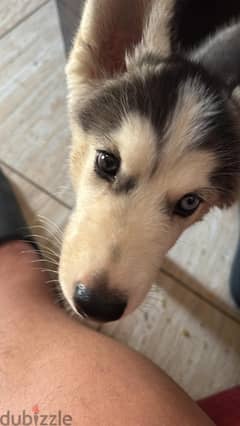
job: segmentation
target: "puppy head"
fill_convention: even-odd
[[[140,304],[157,275],[163,257],[179,236],[188,226],[200,219],[214,205],[229,205],[235,200],[239,167],[239,130],[237,124],[238,107],[220,76],[212,74],[211,66],[205,66],[202,52],[200,63],[195,51],[191,58],[174,57],[169,50],[167,31],[161,35],[162,47],[157,38],[159,31],[155,18],[146,6],[144,1],[139,0],[134,14],[125,22],[122,8],[127,7],[127,2],[105,1],[101,4],[105,11],[97,9],[97,2],[87,2],[81,26],[72,51],[67,70],[70,94],[69,107],[73,140],[71,158],[71,174],[76,194],[76,205],[65,232],[60,263],[60,282],[65,299],[76,312],[101,321],[112,321],[133,310]],[[119,35],[127,24],[127,36],[116,43],[114,36],[115,32]],[[124,59],[126,49],[136,44],[136,48]],[[170,12],[167,7],[163,19],[168,19]]]

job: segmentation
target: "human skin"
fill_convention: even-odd
[[[18,415],[24,409],[30,413],[33,406],[37,405],[41,413],[55,413],[60,410],[64,414],[72,415],[72,425],[83,426],[158,426],[209,426],[213,424],[200,409],[177,385],[149,360],[112,339],[94,331],[67,315],[65,311],[53,303],[53,297],[45,283],[49,278],[46,273],[41,272],[34,261],[38,259],[36,252],[25,242],[15,241],[0,245],[0,312],[0,415],[8,410]]]

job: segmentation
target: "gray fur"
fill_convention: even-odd
[[[236,86],[240,84],[240,23],[224,28],[222,31],[217,32],[215,36],[210,38],[193,54],[192,58],[200,63],[213,75],[219,78],[230,90],[232,92]]]

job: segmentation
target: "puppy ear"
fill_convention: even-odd
[[[150,1],[148,0],[136,0],[132,1],[126,0],[87,0],[84,9],[79,29],[76,35],[66,70],[70,89],[79,84],[90,82],[105,77],[110,77],[115,73],[125,70],[125,56],[126,50],[130,49],[138,43],[141,39],[145,14]]]
[[[219,31],[199,48],[191,54],[191,58],[201,64],[214,76],[215,76],[226,85],[231,95],[233,91],[240,83],[240,23],[236,23]]]
[[[174,16],[174,9],[176,0],[153,0],[148,2],[148,7],[145,11],[145,16],[143,32],[141,42],[137,46],[132,53],[130,52],[127,57],[127,63],[128,69],[137,62],[138,62],[145,53],[152,54],[155,56],[165,58],[170,56],[172,52],[171,45],[171,38],[173,29],[172,27]]]
[[[83,86],[87,84],[92,85],[102,78],[111,77],[116,73],[124,71],[128,67],[130,62],[133,62],[147,50],[148,53],[152,53],[163,56],[170,56],[170,23],[172,16],[175,0],[131,0],[86,0],[79,29],[76,35],[73,46],[66,69],[68,85],[71,93],[76,87]]]

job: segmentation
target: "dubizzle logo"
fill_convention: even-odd
[[[38,405],[37,404],[32,407],[32,412],[35,414],[39,414],[40,410]]]
[[[40,413],[40,409],[38,404],[35,404],[32,408],[31,413],[24,410],[20,413],[12,413],[9,409],[4,413],[0,413],[0,425],[5,426],[72,426],[72,416],[67,414],[63,414],[61,410],[55,413],[50,413],[48,414],[44,413]]]

